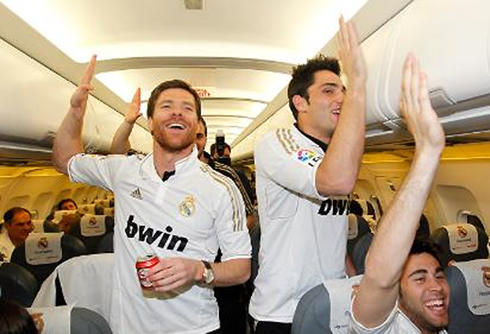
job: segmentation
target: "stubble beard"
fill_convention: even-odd
[[[185,137],[180,140],[176,140],[170,135],[163,132],[163,133],[159,131],[153,134],[154,140],[160,148],[170,153],[177,153],[185,149],[194,144],[194,139],[195,135],[192,134],[192,131],[188,133]]]
[[[441,324],[434,324],[433,322],[425,312],[422,305],[422,309],[420,309],[415,306],[410,302],[407,302],[406,298],[401,298],[400,303],[400,308],[407,317],[420,329],[431,332],[436,333],[444,329],[447,325],[447,323]]]

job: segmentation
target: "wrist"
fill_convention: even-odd
[[[199,260],[196,260],[196,269],[194,277],[194,281],[197,283],[202,283],[203,281],[204,271],[205,273],[206,268],[203,262]]]

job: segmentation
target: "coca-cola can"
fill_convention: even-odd
[[[159,263],[159,261],[158,257],[154,254],[150,254],[142,257],[138,257],[136,263],[136,267],[137,273],[141,286],[146,289],[150,288],[153,286],[152,282],[148,279],[148,275],[149,269]]]

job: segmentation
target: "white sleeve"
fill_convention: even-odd
[[[315,183],[315,177],[317,169],[323,157],[310,150],[306,149],[301,149],[293,151],[287,149],[279,140],[275,132],[267,134],[257,146],[254,152],[257,171],[264,173],[270,179],[281,186],[292,191],[312,198],[316,198],[322,200],[327,199],[318,193]],[[305,154],[310,154],[309,158],[304,159]]]
[[[395,327],[394,329],[397,313],[398,315],[398,308],[396,304],[390,314],[385,321],[381,324],[377,326],[372,328],[368,328],[359,323],[355,318],[353,314],[352,307],[355,297],[351,300],[350,313],[350,319],[349,334],[374,334],[395,333],[399,333]]]
[[[90,184],[101,187],[107,190],[113,191],[114,180],[117,173],[123,163],[127,158],[126,156],[118,155],[107,156],[99,155],[77,154],[70,159],[68,163],[68,175],[73,182]]]
[[[218,214],[215,221],[216,231],[220,248],[222,253],[222,261],[240,258],[251,258],[251,244],[247,226],[245,209],[241,194],[235,184],[227,178],[227,182],[223,183],[226,189],[221,196],[217,196],[217,206],[216,211]]]

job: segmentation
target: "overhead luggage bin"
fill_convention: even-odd
[[[456,134],[487,130],[490,128],[490,14],[490,2],[482,0],[435,0],[427,1],[419,0],[413,2],[363,42],[363,48],[368,66],[369,76],[367,87],[368,96],[367,117],[367,144],[371,145],[383,142],[403,141],[409,137],[403,122],[397,122],[400,117],[399,106],[402,66],[407,53],[413,52],[420,61],[422,69],[428,74],[429,88],[432,103],[439,116],[447,134]]]

